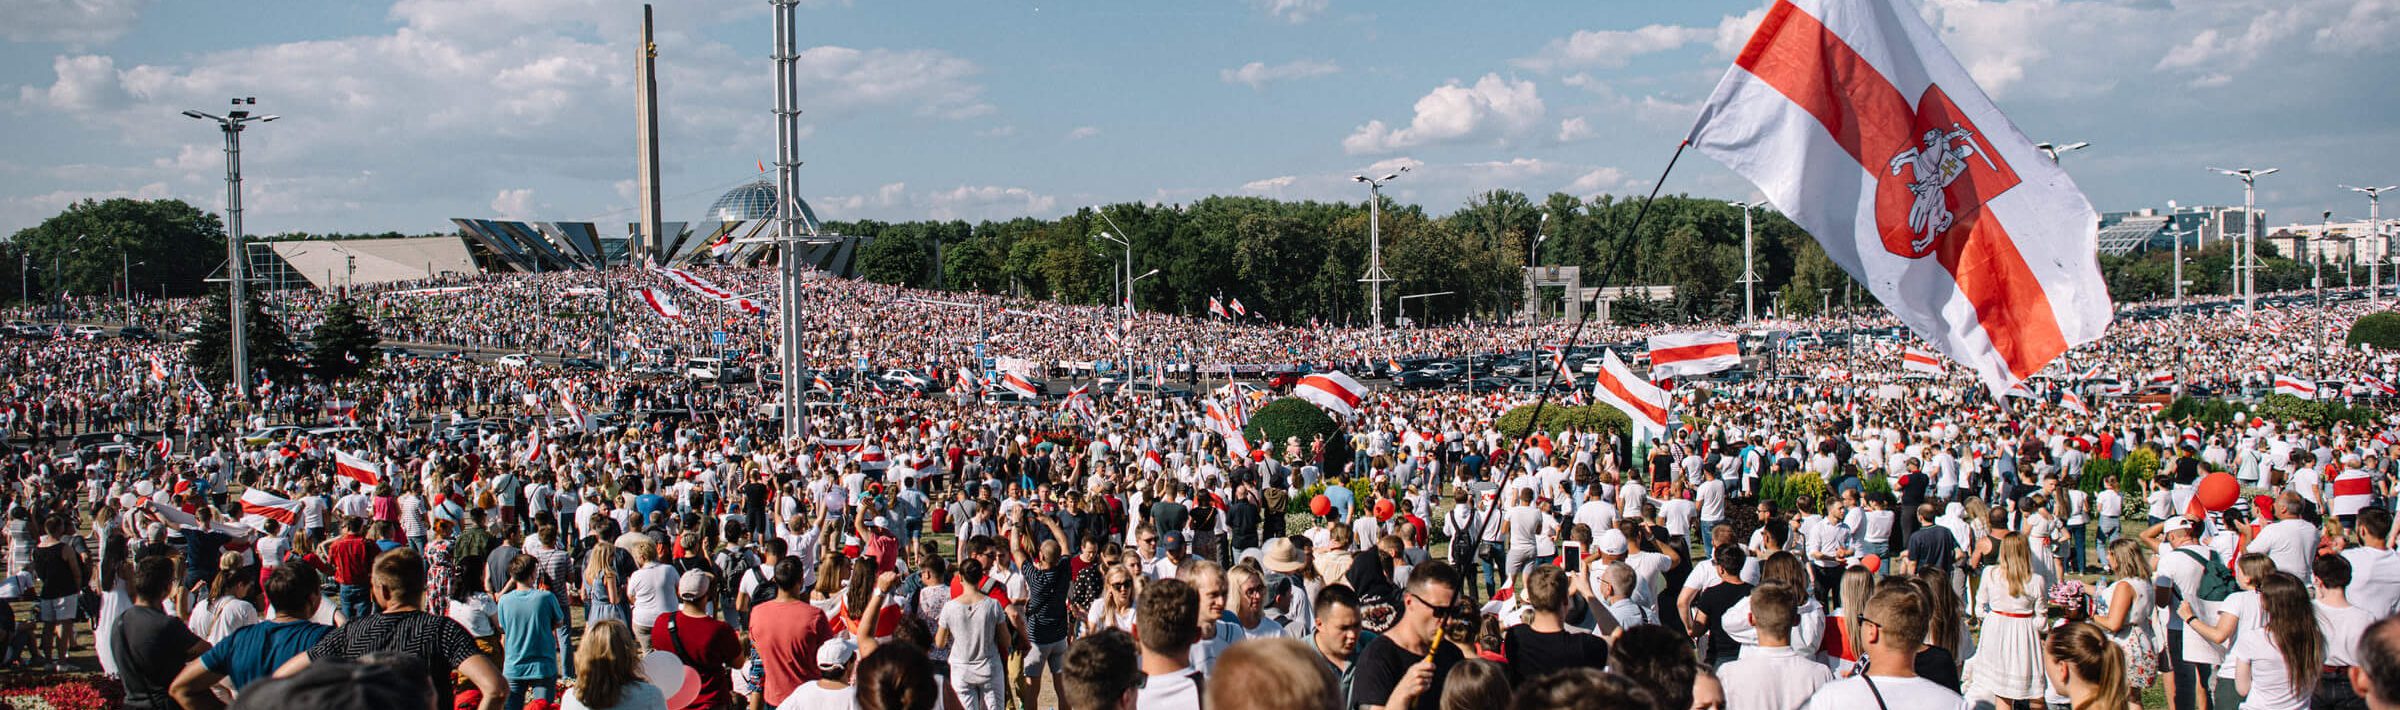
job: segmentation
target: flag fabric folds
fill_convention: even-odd
[[[1637,437],[1654,437],[1670,431],[1669,397],[1667,392],[1634,373],[1618,358],[1612,349],[1605,353],[1602,368],[1596,377],[1592,394],[1594,399],[1617,409],[1626,414],[1631,421]]]
[[[1944,375],[1945,369],[1938,355],[1931,351],[1917,346],[1912,345],[1904,349],[1902,367],[1903,371],[1939,376]]]
[[[1934,349],[1969,367],[1995,395],[2039,371],[2067,348],[2097,339],[2111,322],[2111,303],[2097,265],[2096,213],[2075,184],[2000,112],[1912,6],[1900,0],[1777,0],[1702,109],[1688,144],[1747,178]]]
[[[334,449],[336,473],[342,476],[356,480],[365,485],[371,487],[379,484],[383,477],[383,466],[358,455],[339,449]]]
[[[1649,354],[1651,361],[1650,377],[1655,379],[1706,374],[1734,368],[1741,365],[1741,354],[1736,334],[1722,332],[1700,332],[1651,336],[1648,340]]]
[[[2314,381],[2293,376],[2278,374],[2273,381],[2273,392],[2280,394],[2285,394],[2307,399],[2316,399],[2318,387]]]
[[[1365,386],[1337,370],[1304,376],[1292,389],[1293,395],[1318,406],[1329,414],[1342,419],[1347,419],[1355,415],[1360,401],[1368,390]]]
[[[242,522],[256,529],[264,526],[256,521],[273,520],[287,526],[298,524],[303,509],[299,502],[281,497],[260,488],[247,488],[239,500],[244,514]]]
[[[675,321],[681,321],[683,317],[683,312],[674,302],[668,294],[649,288],[634,289],[635,296],[654,313],[663,319]]]

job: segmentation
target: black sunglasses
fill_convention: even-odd
[[[1417,594],[1409,593],[1407,596],[1432,611],[1437,618],[1447,619],[1459,616],[1461,609],[1461,605],[1455,601],[1449,605],[1434,605]]]

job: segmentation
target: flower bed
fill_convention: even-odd
[[[0,676],[0,704],[13,710],[96,710],[123,706],[123,689],[118,681],[93,674],[26,673]]]

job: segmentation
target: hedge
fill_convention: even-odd
[[[1823,477],[1817,473],[1805,471],[1788,475],[1768,475],[1761,480],[1759,499],[1775,501],[1781,511],[1794,511],[1800,498],[1805,497],[1820,507],[1831,497],[1831,489]]]
[[[1286,442],[1295,438],[1305,443],[1320,435],[1329,438],[1337,433],[1339,426],[1316,405],[1297,398],[1285,397],[1268,403],[1252,413],[1243,430],[1244,436],[1254,445],[1274,454],[1282,451]]]
[[[2345,346],[2356,346],[2362,344],[2368,344],[2380,349],[2391,350],[2400,348],[2400,313],[2378,312],[2362,316],[2353,323],[2345,339]]]
[[[1601,431],[1613,434],[1621,434],[1630,430],[1630,419],[1613,407],[1596,405],[1586,406],[1569,406],[1552,403],[1543,406],[1538,431],[1547,433],[1567,431],[1571,429],[1579,431]],[[1536,405],[1520,405],[1503,414],[1498,421],[1498,430],[1511,440],[1526,436]]]
[[[1327,488],[1325,482],[1318,482],[1301,488],[1299,495],[1293,497],[1287,505],[1286,514],[1302,514],[1313,515],[1310,505],[1313,500]],[[1372,505],[1374,491],[1371,481],[1363,478],[1355,478],[1347,481],[1345,487],[1353,492],[1353,510],[1354,514],[1359,510],[1359,506]]]
[[[2275,421],[2300,421],[2316,426],[2328,426],[2339,421],[2361,426],[2370,426],[2382,423],[2382,414],[2370,408],[2351,407],[2338,402],[2305,400],[2288,394],[2269,394],[2252,407],[2218,399],[2198,400],[2180,396],[2158,414],[2161,420],[2175,422],[2189,420],[2208,425],[2220,425],[2242,421],[2254,414]]]

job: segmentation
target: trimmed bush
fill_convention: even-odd
[[[1598,405],[1586,406],[1568,406],[1552,403],[1542,407],[1541,421],[1535,431],[1550,433],[1572,430],[1605,432],[1611,435],[1620,435],[1630,430],[1630,419],[1612,407]],[[1498,429],[1504,436],[1513,440],[1527,435],[1536,405],[1518,406],[1503,414],[1498,423]]]
[[[2379,349],[2390,350],[2400,349],[2400,313],[2378,312],[2362,316],[2353,323],[2345,339],[2345,345],[2354,347],[2361,344],[2371,345]]]
[[[1255,446],[1260,447],[1273,456],[1279,456],[1284,449],[1285,443],[1294,437],[1304,444],[1321,435],[1330,439],[1340,428],[1328,415],[1315,405],[1297,398],[1285,397],[1266,404],[1253,413],[1243,429],[1244,436]]]

